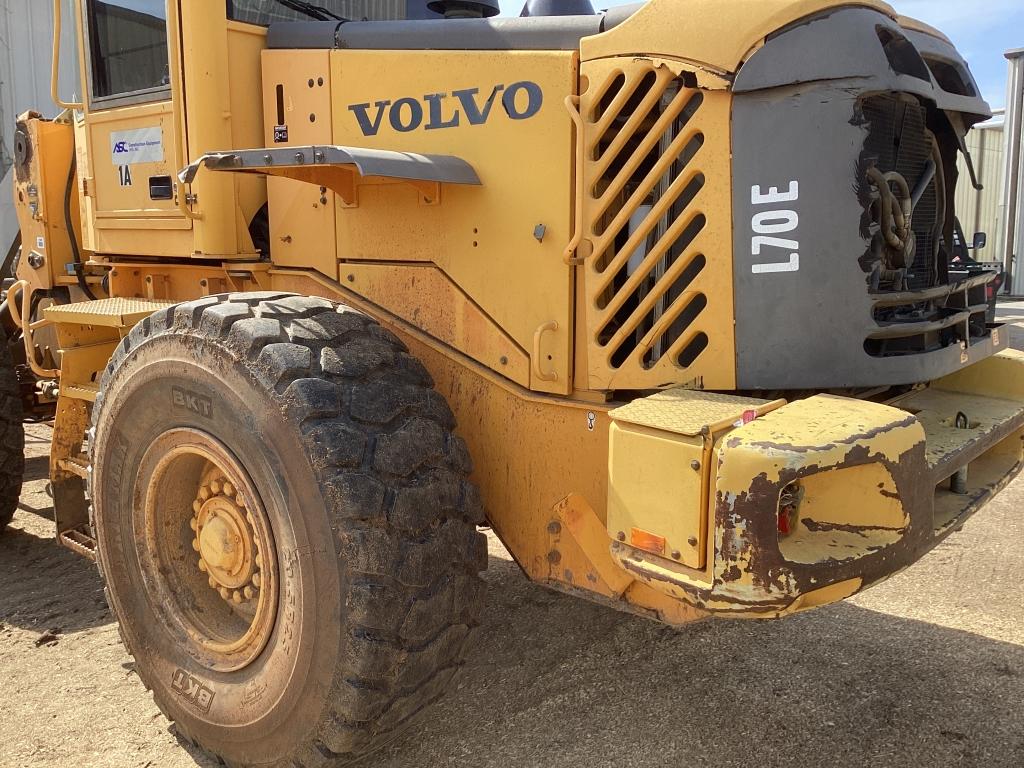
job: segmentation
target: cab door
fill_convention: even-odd
[[[191,250],[192,219],[186,215],[185,201],[177,201],[176,172],[186,164],[178,100],[181,90],[175,43],[168,30],[177,30],[177,2],[161,0],[82,0],[81,11],[86,102],[84,114],[88,159],[83,186],[92,225],[92,248],[99,253],[162,256],[187,255]],[[152,230],[165,230],[160,237],[152,237]]]

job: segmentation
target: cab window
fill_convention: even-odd
[[[85,0],[89,31],[89,59],[91,74],[91,94],[94,101],[139,94],[139,101],[158,100],[170,85],[167,24],[165,0]],[[152,93],[152,99],[145,98]]]

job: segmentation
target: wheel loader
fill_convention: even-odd
[[[15,190],[23,247],[0,316],[9,339],[0,368],[3,433],[0,522],[10,522],[21,484],[23,420],[53,420],[50,473],[56,541],[95,561],[137,673],[180,734],[232,766],[327,766],[360,759],[398,736],[439,698],[468,656],[482,607],[487,525],[535,583],[676,627],[707,618],[776,619],[848,598],[908,566],[956,530],[1021,471],[1024,424],[1024,356],[1009,349],[1007,329],[986,319],[988,275],[950,275],[955,192],[967,131],[991,114],[964,60],[942,33],[875,0],[652,0],[593,13],[586,3],[533,3],[522,18],[498,19],[496,1],[437,0],[414,14],[404,3],[345,0],[67,0],[54,3],[54,120],[29,111],[17,123]],[[60,67],[78,68],[81,98],[56,92]],[[61,24],[73,25],[77,45],[60,50]]]

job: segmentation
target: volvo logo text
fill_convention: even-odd
[[[495,104],[500,101],[503,110],[510,120],[526,120],[536,115],[543,105],[544,95],[539,85],[527,80],[505,85],[495,85],[487,98],[483,97],[478,87],[445,93],[427,94],[420,98],[406,97],[395,100],[382,100],[371,103],[353,104],[348,107],[355,117],[364,136],[378,135],[386,117],[391,128],[402,134],[420,129],[431,130],[454,128],[467,123],[474,126],[486,124],[491,118]]]

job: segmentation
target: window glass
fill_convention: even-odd
[[[93,98],[102,98],[169,86],[170,80],[165,0],[88,0],[89,27],[93,93]]]
[[[406,18],[406,0],[316,0],[310,4],[326,11],[331,15],[350,20],[393,20]],[[267,26],[272,23],[287,21],[308,21],[312,18],[307,14],[291,8],[277,0],[227,0],[228,17],[234,20]]]

